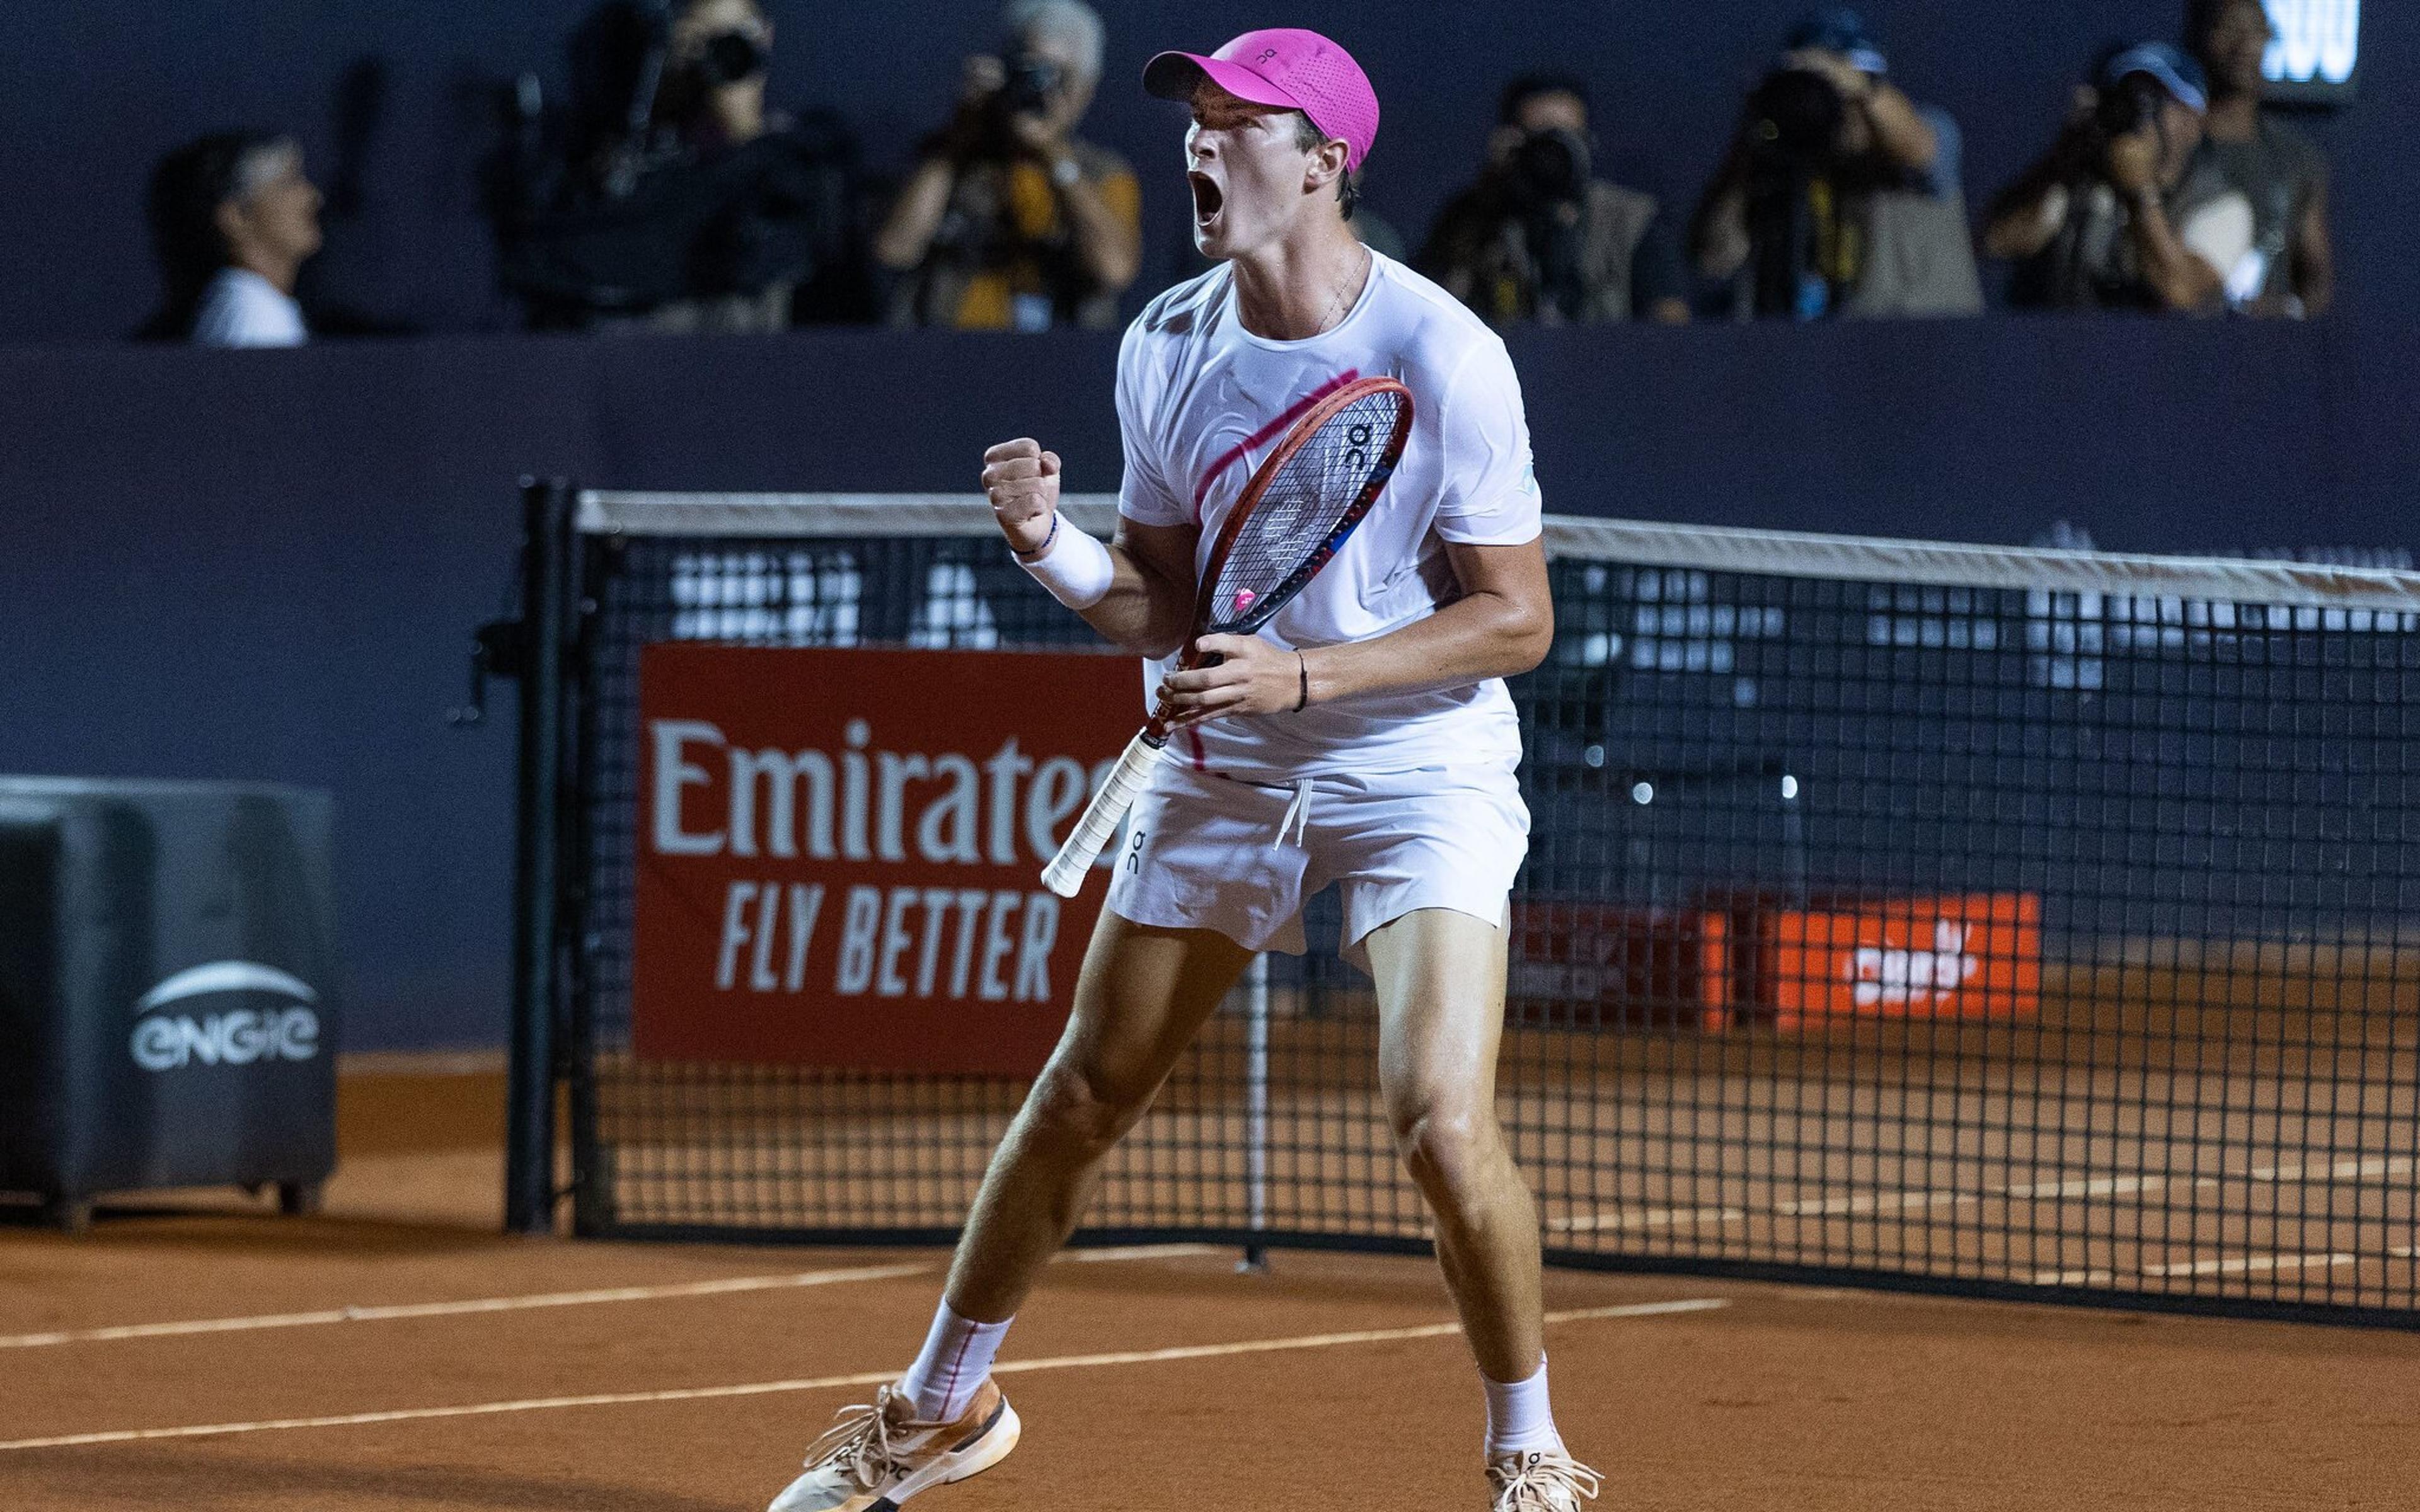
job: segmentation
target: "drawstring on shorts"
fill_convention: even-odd
[[[1312,778],[1297,778],[1292,784],[1293,795],[1271,843],[1273,849],[1284,845],[1289,828],[1296,830],[1296,845],[1307,845],[1308,826],[1313,783]]]

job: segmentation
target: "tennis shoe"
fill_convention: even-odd
[[[986,1379],[965,1413],[950,1423],[914,1422],[912,1399],[892,1385],[880,1388],[873,1403],[842,1409],[832,1427],[808,1447],[805,1472],[773,1501],[768,1512],[890,1512],[932,1487],[966,1479],[1000,1462],[1017,1445],[1022,1424],[995,1382]]]
[[[1581,1502],[1595,1500],[1603,1487],[1599,1473],[1559,1449],[1507,1455],[1491,1461],[1487,1473],[1492,1491],[1491,1512],[1581,1512]]]

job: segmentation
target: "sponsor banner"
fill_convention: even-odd
[[[1585,901],[1529,899],[1515,902],[1509,994],[1515,1023],[1613,1024],[1636,1027],[1694,1026],[1713,1033],[1745,1024],[1798,1030],[1843,1018],[2020,1018],[2038,1013],[2041,973],[2039,896],[2012,893],[1892,898],[1825,897],[1793,905],[1753,894],[1712,897],[1697,907],[1629,907]]]
[[[1527,899],[1514,902],[1509,992],[1521,1021],[1551,1023],[1559,1018],[1642,1026],[1675,1026],[1718,1030],[1728,1026],[1734,1007],[1732,917],[1722,910],[1621,906],[1590,902]]]
[[[1816,910],[1778,912],[1764,921],[1758,997],[1776,1011],[1775,1025],[1784,1030],[1840,1018],[1993,1019],[2031,1017],[2039,1011],[2041,973],[2040,899],[2030,892],[1836,902]]]
[[[1071,902],[1047,892],[1038,876],[1139,724],[1136,664],[1116,656],[751,647],[664,642],[642,651],[632,1007],[634,1053],[642,1059],[802,1065],[867,1070],[1028,1075],[1038,1070],[1062,1029],[1105,888],[1098,881]]]

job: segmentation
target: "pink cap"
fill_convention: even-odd
[[[1253,103],[1303,111],[1321,131],[1348,145],[1347,171],[1357,170],[1373,144],[1379,119],[1378,100],[1363,69],[1339,44],[1313,31],[1295,28],[1271,28],[1242,33],[1207,56],[1167,51],[1149,60],[1142,78],[1147,91],[1162,98],[1187,100],[1203,76],[1237,98]]]

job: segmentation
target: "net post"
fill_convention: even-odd
[[[522,478],[523,528],[514,905],[514,969],[508,1090],[504,1227],[508,1233],[543,1234],[553,1230],[556,1103],[557,915],[561,827],[563,633],[567,600],[575,491],[564,479]]]
[[[1269,1049],[1270,996],[1267,954],[1255,954],[1247,971],[1246,1106],[1246,1190],[1248,1227],[1253,1239],[1246,1246],[1237,1270],[1249,1273],[1265,1272],[1268,1263],[1265,1244],[1258,1241],[1266,1228],[1269,1126]]]

